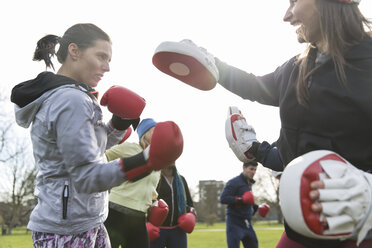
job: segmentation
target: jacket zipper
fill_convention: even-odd
[[[172,201],[171,206],[172,204],[172,210],[171,214],[170,225],[173,225],[174,213],[175,209],[174,211],[174,197],[173,192],[174,194],[173,189],[173,177],[170,183],[167,178],[164,175],[164,178],[169,187],[171,191]]]
[[[66,219],[67,217],[67,206],[69,194],[69,183],[70,182],[66,181],[65,182],[62,194],[62,205],[63,203],[62,215],[63,219]]]
[[[170,222],[172,226],[173,224],[173,220],[175,208],[174,210],[174,200],[173,189],[173,185],[171,185],[171,189],[172,201],[172,207],[171,222]]]

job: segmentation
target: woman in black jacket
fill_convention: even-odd
[[[328,150],[336,152],[359,169],[367,172],[372,170],[372,145],[370,141],[372,137],[372,38],[365,28],[370,27],[370,23],[360,12],[358,6],[359,0],[298,0],[290,1],[290,5],[284,17],[284,21],[299,27],[297,31],[298,41],[308,43],[308,48],[302,55],[296,56],[286,62],[272,73],[262,76],[257,76],[245,72],[222,62],[216,58],[216,65],[219,71],[219,84],[243,98],[280,108],[281,128],[277,146],[282,161],[285,166],[295,158],[311,151],[320,150]],[[288,247],[294,243],[298,245],[289,247],[314,247],[321,248],[342,247],[343,243],[339,240],[320,240],[306,237],[285,225],[285,239],[287,243],[278,244],[277,248]],[[370,242],[372,235],[371,231],[364,243]]]
[[[193,207],[193,203],[187,183],[184,177],[179,174],[175,165],[162,169],[161,174],[161,178],[157,187],[158,199],[163,199],[168,204],[169,212],[167,217],[160,229],[160,237],[150,244],[150,248],[187,248],[187,237],[186,233],[192,233],[196,219],[196,214]]]
[[[281,123],[280,136],[276,143],[278,161],[283,163],[283,168],[294,159],[307,153],[318,150],[328,150],[337,153],[364,173],[372,172],[372,96],[372,49],[371,26],[371,22],[364,17],[358,7],[359,0],[289,0],[290,5],[285,14],[284,21],[296,27],[297,38],[299,42],[308,44],[307,49],[301,54],[290,59],[273,72],[263,76],[257,76],[229,65],[207,53],[205,49],[198,49],[199,53],[191,54],[197,50],[195,43],[179,44],[195,58],[200,59],[195,54],[206,59],[208,63],[201,59],[192,66],[200,67],[215,78],[219,84],[240,97],[267,105],[279,107]],[[306,237],[285,224],[285,233],[277,248],[298,247],[319,248],[356,247],[354,239],[346,240],[330,240]],[[187,76],[179,79],[197,88],[207,90],[212,89],[214,85],[205,80],[199,80],[195,77]],[[259,147],[246,145],[241,147],[249,149],[242,151],[248,159],[252,156],[257,158],[257,152],[263,151]],[[361,247],[372,247],[372,229],[364,239]],[[321,215],[322,209],[314,197],[312,211]],[[315,181],[311,193],[317,193],[322,181]],[[219,72],[219,77],[214,72],[214,64]],[[353,231],[358,232],[358,226]]]

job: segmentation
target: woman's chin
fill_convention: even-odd
[[[84,83],[87,85],[93,88],[97,87],[99,81],[92,81],[94,82]]]
[[[297,39],[299,43],[306,43],[307,42],[302,35],[297,35]]]

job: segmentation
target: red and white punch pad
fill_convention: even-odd
[[[215,64],[214,57],[203,48],[196,46],[191,40],[183,40],[180,42],[162,42],[156,49],[152,59],[153,64],[161,71],[185,83],[201,90],[210,90],[214,88],[218,80],[218,70]]]

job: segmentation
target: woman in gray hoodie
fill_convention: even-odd
[[[58,61],[62,64],[57,73],[42,72],[34,79],[18,84],[13,88],[11,99],[15,104],[16,121],[20,126],[28,128],[32,122],[31,135],[35,160],[38,171],[35,192],[38,202],[31,214],[28,229],[32,230],[34,247],[111,247],[104,224],[108,213],[108,189],[121,184],[127,180],[135,180],[143,174],[166,165],[182,152],[182,137],[177,125],[171,122],[161,123],[154,131],[155,137],[167,135],[155,141],[156,145],[130,158],[117,159],[108,163],[103,152],[122,140],[129,125],[136,127],[145,104],[144,99],[129,90],[119,86],[113,86],[102,97],[101,104],[108,107],[109,111],[113,113],[112,119],[106,125],[102,120],[102,111],[97,100],[97,94],[93,89],[109,69],[112,54],[110,37],[94,24],[76,24],[68,29],[62,37],[47,35],[38,42],[33,60],[44,60],[47,67],[55,68],[50,60],[56,53]],[[158,146],[170,146],[166,153],[155,149]],[[55,54],[55,47],[58,42],[60,46]],[[164,155],[168,159],[161,159]],[[157,163],[153,162],[153,157]]]

